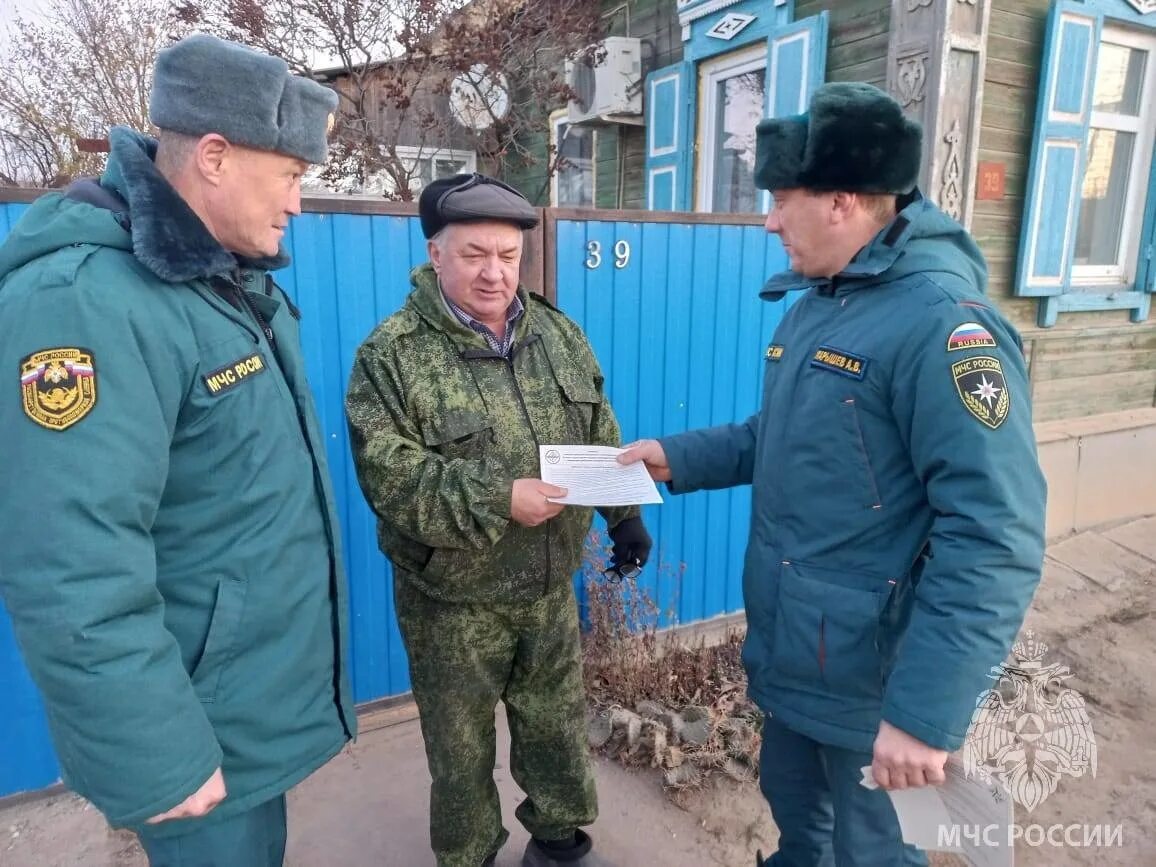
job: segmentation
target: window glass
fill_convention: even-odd
[[[553,143],[559,159],[553,182],[555,206],[594,207],[595,201],[594,130],[589,127],[571,124],[559,119],[553,125]]]
[[[1147,51],[1108,42],[1103,42],[1097,60],[1096,79],[1093,106],[1093,111],[1136,116],[1140,114]]]
[[[1135,134],[1106,129],[1091,129],[1090,134],[1087,167],[1084,180],[1074,263],[1078,265],[1114,265],[1119,261],[1129,177],[1135,139]]]
[[[1096,57],[1091,117],[1086,144],[1078,219],[1073,241],[1073,278],[1076,283],[1091,286],[1126,284],[1134,278],[1151,160],[1153,120],[1150,116],[1154,102],[1154,82],[1151,40],[1134,31],[1106,27]]]
[[[713,164],[712,212],[751,213],[759,209],[758,191],[754,184],[756,125],[764,114],[766,72],[764,68],[740,73],[716,80],[714,91],[714,133],[711,149]]]

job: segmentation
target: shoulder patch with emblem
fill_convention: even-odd
[[[20,360],[20,377],[23,407],[26,415],[34,422],[50,430],[63,431],[83,419],[96,406],[97,390],[95,360],[91,350],[78,347],[59,347],[39,350]]]
[[[777,344],[769,344],[765,354],[766,359],[770,361],[779,361],[783,357],[784,351],[784,346]]]
[[[829,346],[820,346],[817,350],[810,363],[812,367],[828,370],[857,380],[863,380],[866,374],[868,359],[852,353]]]
[[[985,327],[975,322],[966,322],[953,330],[948,339],[947,350],[949,352],[967,349],[994,347],[998,346],[995,339]]]
[[[1007,417],[1010,407],[1010,396],[999,359],[989,356],[976,356],[963,359],[952,364],[951,370],[958,394],[964,406],[972,416],[993,430],[999,427]]]

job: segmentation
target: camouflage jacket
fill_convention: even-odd
[[[402,309],[379,324],[357,351],[346,398],[353,453],[361,488],[378,518],[379,546],[404,576],[432,596],[456,603],[533,600],[560,581],[569,581],[580,564],[584,539],[592,521],[592,510],[569,506],[557,517],[533,529],[517,525],[510,517],[511,486],[516,479],[539,477],[539,443],[619,445],[620,429],[603,391],[603,378],[588,342],[578,326],[539,296],[517,289],[527,313],[516,324],[513,347],[507,359],[492,351],[481,337],[453,317],[444,304],[432,269],[427,263],[410,275],[414,288]],[[639,512],[634,507],[603,510],[609,527]]]

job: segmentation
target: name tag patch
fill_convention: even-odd
[[[765,356],[768,361],[777,361],[782,358],[784,351],[784,346],[776,344],[770,344],[767,349]]]
[[[809,364],[813,367],[823,369],[858,380],[864,380],[868,363],[867,358],[828,346],[820,346]]]
[[[262,353],[254,353],[208,373],[202,377],[211,395],[219,395],[235,387],[248,378],[262,372],[267,368]]]

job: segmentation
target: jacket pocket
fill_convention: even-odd
[[[215,700],[221,676],[236,650],[248,587],[247,582],[239,579],[226,579],[219,582],[215,603],[203,651],[190,676],[194,690],[202,702],[211,703]]]
[[[574,442],[586,442],[590,436],[595,408],[601,403],[602,397],[593,374],[584,369],[565,368],[559,369],[555,366],[555,377],[564,398],[563,404],[569,421]]]
[[[423,579],[435,582],[439,582],[448,575],[453,575],[460,571],[464,558],[460,550],[445,548],[432,548],[429,558],[420,573]],[[474,558],[479,556],[474,552]]]
[[[483,414],[472,410],[447,410],[427,420],[423,427],[422,433],[424,444],[442,456],[452,459],[477,459],[484,456],[493,434],[491,420]]]
[[[804,564],[786,563],[781,576],[771,650],[771,667],[786,680],[813,690],[817,687],[840,696],[880,699],[883,691],[883,674],[879,643],[882,615],[892,586],[882,580],[878,589],[872,588],[866,579],[856,581],[842,573]]]
[[[859,495],[862,499],[862,504],[874,509],[882,508],[879,489],[869,455],[856,400],[849,397],[842,400],[841,406],[843,422],[851,443],[851,452],[854,460],[858,465],[857,470],[852,477],[860,480],[858,487]]]
[[[801,380],[791,395],[792,407],[784,417],[782,439],[778,439],[776,423],[772,422],[769,436],[774,441],[765,446],[773,454],[787,453],[791,459],[784,463],[778,484],[785,502],[810,500],[816,490],[824,491],[823,510],[831,521],[842,523],[847,531],[853,533],[872,519],[871,514],[885,509],[872,460],[872,450],[880,445],[872,437],[877,435],[871,424],[871,410],[879,401],[868,387],[856,387],[845,378],[827,372],[811,370],[814,376]]]

